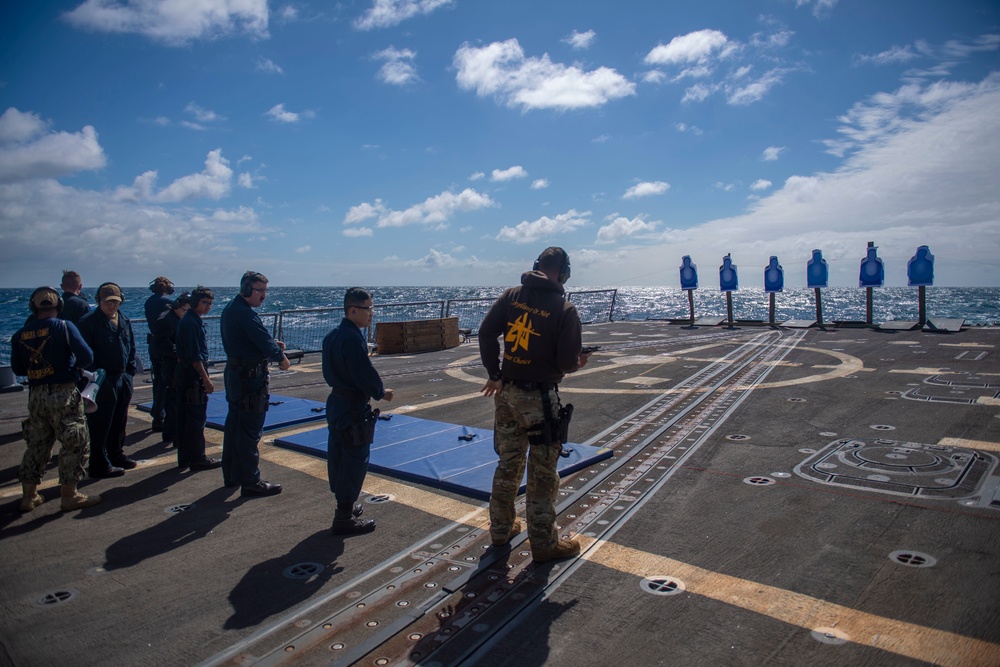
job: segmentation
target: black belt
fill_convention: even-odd
[[[504,379],[503,382],[514,386],[524,391],[546,391],[558,388],[558,383],[550,382],[543,382],[523,380]]]

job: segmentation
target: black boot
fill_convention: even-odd
[[[353,514],[354,508],[344,510],[336,509],[331,531],[333,535],[340,535],[361,534],[371,532],[375,530],[376,524],[375,520],[358,518]]]

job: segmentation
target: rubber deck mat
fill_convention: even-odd
[[[395,414],[385,415],[377,422],[368,468],[380,473],[483,499],[489,499],[497,456],[493,450],[493,431]],[[570,443],[564,446],[564,455],[560,457],[558,470],[561,477],[612,456],[613,452],[608,449]],[[328,432],[325,427],[275,439],[276,445],[326,458]],[[525,492],[526,475],[518,492]]]
[[[262,430],[267,431],[313,421],[325,420],[325,403],[317,401],[271,394],[269,407]],[[207,410],[207,426],[219,430],[223,430],[228,408],[224,391],[217,391],[208,395],[209,400]],[[139,410],[147,413],[151,412],[152,403],[144,403],[137,406]]]

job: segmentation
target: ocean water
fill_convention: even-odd
[[[376,327],[380,318],[384,321],[442,316],[445,302],[450,313],[460,315],[460,326],[475,330],[490,301],[501,294],[504,287],[371,287],[376,305]],[[675,287],[598,287],[574,287],[569,293],[585,321],[628,320],[662,320],[689,317],[688,293]],[[927,287],[926,292],[926,311],[930,318],[964,318],[968,325],[989,326],[1000,325],[1000,288],[963,288]],[[272,287],[259,311],[266,323],[275,322],[278,312],[340,308],[345,287]],[[887,287],[873,289],[873,321],[916,320],[918,316],[918,289],[914,287]],[[29,313],[27,304],[32,289],[0,289],[0,364],[9,363],[11,337],[23,324]],[[821,291],[824,321],[866,321],[866,290],[862,288],[828,288]],[[775,320],[815,319],[815,298],[813,289],[796,288],[775,294]],[[745,288],[732,293],[734,319],[769,320],[769,295],[759,288]],[[140,353],[146,353],[143,303],[150,294],[147,287],[124,288],[123,312],[133,320]],[[726,294],[717,290],[700,289],[694,291],[695,317],[712,316],[725,317],[727,313]],[[210,318],[217,316],[238,291],[234,287],[214,288],[216,299]],[[285,338],[293,337],[296,320],[315,322],[304,313],[299,318],[287,313],[284,318]],[[339,322],[339,313],[327,313],[323,326],[328,328]],[[93,292],[83,294],[93,303]]]

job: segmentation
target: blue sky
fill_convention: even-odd
[[[778,255],[788,287],[805,286],[805,263],[818,247],[830,264],[830,286],[855,286],[868,240],[879,246],[888,285],[904,285],[906,262],[923,243],[935,254],[937,286],[1000,285],[1000,5],[993,0],[736,0],[695,2],[551,0],[347,0],[340,2],[268,2],[264,0],[76,0],[2,3],[0,14],[0,287],[27,287],[57,282],[63,268],[77,269],[90,287],[106,280],[141,286],[163,273],[179,284],[233,285],[247,268],[265,272],[275,285],[500,285],[513,284],[543,247],[559,244],[571,252],[574,285],[679,285],[678,268],[685,254],[699,266],[702,288],[711,287],[724,255],[731,253],[743,287],[759,286],[770,255]]]

